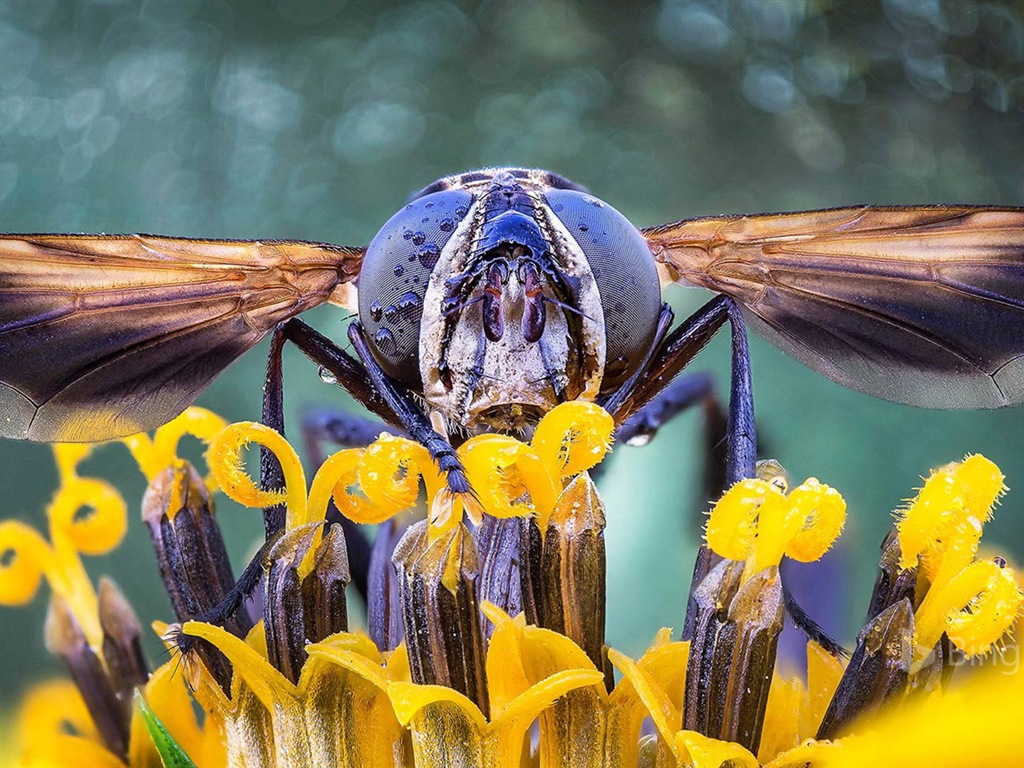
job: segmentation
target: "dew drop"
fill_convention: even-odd
[[[440,252],[437,246],[433,243],[429,243],[420,248],[416,255],[423,267],[431,270],[435,266],[440,256]]]
[[[653,436],[649,433],[639,433],[627,439],[626,444],[635,447],[641,447],[645,446],[651,442]]]
[[[383,315],[383,307],[378,301],[374,301],[370,307],[370,316],[373,322],[380,322]]]
[[[420,316],[422,304],[422,299],[415,293],[410,291],[403,294],[399,299],[397,305],[398,314],[405,319],[412,319]]]
[[[402,265],[398,265],[394,267],[393,272],[396,277],[402,277],[405,271],[405,267]]]
[[[322,365],[318,370],[319,377],[324,383],[333,385],[338,383],[337,377],[328,369]]]
[[[422,246],[426,241],[426,234],[419,230],[412,233],[410,238],[413,244],[417,246]]]
[[[397,342],[394,335],[390,330],[382,328],[377,331],[374,336],[374,341],[379,351],[384,355],[394,355],[397,350]]]
[[[454,227],[454,223],[452,219],[448,218],[443,218],[438,224],[439,230],[443,232],[449,232],[453,231]]]

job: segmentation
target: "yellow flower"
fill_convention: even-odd
[[[76,683],[47,683],[26,699],[19,727],[24,765],[157,766],[161,760],[208,768],[227,766],[457,766],[682,767],[1015,764],[1024,760],[1015,725],[1024,714],[1024,682],[1013,645],[999,649],[1022,606],[1017,578],[1003,560],[977,560],[982,526],[1005,488],[997,467],[978,456],[933,472],[887,539],[867,621],[848,663],[808,640],[806,676],[785,674],[775,656],[787,602],[779,566],[783,557],[810,562],[830,548],[844,526],[846,505],[838,492],[812,478],[787,493],[783,482],[754,479],[735,484],[712,508],[705,535],[720,559],[690,592],[696,618],[692,640],[675,640],[666,628],[636,661],[604,644],[604,507],[587,471],[609,451],[612,420],[592,404],[568,403],[547,414],[527,443],[500,434],[474,437],[457,448],[477,498],[453,498],[422,445],[385,435],[366,449],[341,451],[327,459],[309,483],[295,451],[278,433],[255,424],[224,426],[212,415],[191,411],[153,436],[126,439],[151,485],[143,506],[178,623],[155,628],[180,655],[149,674],[137,652],[139,628],[128,605],[109,581],[92,586],[79,557],[116,546],[124,530],[124,503],[110,485],[76,474],[88,448],[57,447],[62,485],[50,506],[50,541],[17,522],[0,523],[0,544],[9,553],[0,576],[0,598],[12,604],[30,600],[44,574],[54,590],[46,634],[49,647],[68,662]],[[262,551],[263,612],[254,618],[237,609],[220,627],[197,619],[230,592],[231,580],[207,490],[217,486],[250,507],[286,506],[286,524]],[[382,535],[369,568],[370,635],[348,629],[345,587],[349,580],[348,546],[341,525],[323,523],[331,502],[352,521],[381,524]],[[242,449],[254,442],[271,450],[282,466],[285,488],[262,490],[244,470]],[[207,482],[174,456],[177,439],[187,431],[209,441]],[[979,659],[992,668],[947,686],[950,673]],[[148,713],[130,709],[130,690],[142,689]],[[93,508],[84,531],[78,510]]]

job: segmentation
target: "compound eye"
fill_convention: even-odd
[[[375,357],[385,372],[405,387],[417,391],[423,389],[419,368],[419,339],[423,300],[430,276],[445,246],[473,203],[473,194],[458,190],[444,190],[425,195],[410,202],[385,224],[367,248],[358,280],[359,314]]]
[[[614,391],[632,375],[643,361],[654,342],[661,305],[660,284],[654,260],[646,241],[636,228],[617,210],[588,194],[571,190],[550,190],[545,195],[552,211],[579,245],[594,275],[600,296],[605,324],[606,348],[605,372],[602,384],[602,393]]]

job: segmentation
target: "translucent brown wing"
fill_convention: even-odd
[[[182,411],[226,366],[285,319],[338,296],[358,272],[363,250],[315,243],[193,240],[150,236],[0,235],[0,435],[43,441],[96,441],[156,427]]]
[[[879,208],[859,207],[786,214],[695,219],[643,230],[657,261],[663,262],[674,281],[702,286],[735,298],[743,304],[754,327],[770,341],[814,369],[841,384],[897,402],[940,408],[997,407],[1024,401],[1024,209],[953,207]]]

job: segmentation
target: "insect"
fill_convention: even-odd
[[[742,324],[741,313],[772,342],[836,382],[895,401],[944,408],[998,407],[1024,401],[1024,209],[953,206],[889,208],[858,207],[771,215],[707,217],[638,230],[612,207],[562,177],[546,171],[507,168],[444,177],[415,195],[365,248],[296,241],[216,241],[149,236],[9,235],[0,237],[0,435],[40,441],[97,441],[152,428],[177,415],[231,362],[269,333],[275,335],[272,358],[285,340],[293,342],[368,408],[428,446],[456,490],[466,490],[448,437],[481,431],[527,429],[560,401],[581,398],[605,404],[620,424],[651,401],[727,320]],[[355,358],[295,317],[324,302],[359,309],[349,331]],[[721,295],[673,330],[673,315],[660,294],[665,280],[705,287]]]

